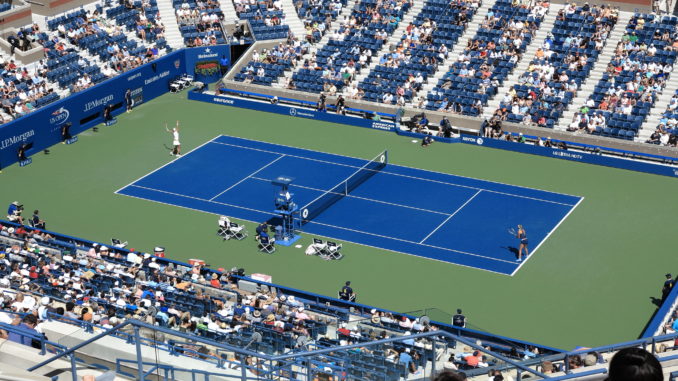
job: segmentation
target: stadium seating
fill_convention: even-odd
[[[616,22],[617,14],[611,8],[585,5],[577,6],[573,3],[559,11],[553,28],[526,71],[519,79],[519,83],[513,86],[498,108],[505,110],[504,120],[516,123],[522,123],[552,128],[572,101],[577,91],[588,76]]]
[[[508,0],[497,0],[486,16],[475,37],[471,40],[459,59],[428,96],[426,108],[430,110],[444,109],[454,100],[452,107],[457,108],[464,115],[478,116],[490,97],[496,94],[498,88],[513,69],[538,28],[544,15],[549,7],[549,3],[537,3],[531,9]]]
[[[295,2],[295,4],[299,18],[303,20],[304,26],[306,30],[305,40],[312,42],[318,42],[322,37],[330,28],[330,23],[335,20],[342,10],[347,4],[347,0],[322,1],[318,0],[303,0]]]
[[[284,15],[280,1],[270,2],[258,2],[254,0],[234,0],[235,9],[238,16],[241,20],[247,20],[251,26],[254,37],[258,40],[281,39],[288,38],[290,33],[289,26],[284,24]]]
[[[222,44],[226,43],[225,36],[221,25],[224,15],[217,1],[200,2],[199,4],[193,1],[174,0],[173,4],[176,11],[177,19],[186,46],[198,46]]]
[[[438,65],[446,59],[478,7],[478,2],[464,1],[451,3],[441,0],[428,0],[413,22],[407,29],[395,50],[387,53],[380,59],[380,63],[358,87],[359,95],[353,90],[349,90],[348,97],[357,98],[362,94],[362,99],[375,102],[397,103],[402,106],[411,101],[414,93],[419,90],[423,81],[437,70]]]
[[[571,126],[572,130],[580,129],[596,135],[630,140],[634,139],[654,104],[658,94],[665,86],[676,59],[678,44],[675,33],[678,17],[662,17],[650,14],[635,14],[626,28],[626,34],[617,46],[615,54],[589,100],[577,113]]]
[[[400,0],[394,0],[383,2],[371,0],[361,0],[356,6],[350,15],[350,19],[347,25],[342,25],[336,34],[313,56],[305,60],[302,68],[292,76],[297,90],[319,93],[324,90],[332,95],[351,82],[360,71],[363,66],[368,65],[373,55],[380,50],[388,37],[394,32],[403,16],[410,7],[410,3]]]

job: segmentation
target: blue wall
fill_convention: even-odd
[[[122,107],[115,110],[114,115],[125,110],[124,95],[127,89],[131,90],[134,98],[141,102],[146,102],[167,92],[171,81],[186,71],[184,51],[179,50],[152,62],[103,82],[83,91],[39,109],[32,113],[0,127],[0,166],[5,167],[18,161],[17,150],[24,143],[33,143],[33,148],[27,152],[28,157],[61,141],[61,127],[66,123],[72,123],[70,134],[75,135],[102,122],[104,107],[108,104],[122,103]],[[95,119],[84,121],[84,119],[97,113],[100,113]]]
[[[450,138],[432,137],[437,141],[447,143],[463,143],[555,158],[591,164],[600,165],[673,177],[678,177],[678,167],[615,157],[605,156],[589,153],[536,146],[532,144],[527,144],[467,135],[463,135],[458,138]],[[196,100],[229,106],[238,107],[324,121],[395,132],[400,135],[418,138],[423,138],[424,135],[396,129],[394,123],[390,121],[375,121],[353,117],[338,115],[332,112],[318,112],[312,109],[281,105],[273,105],[265,101],[250,100],[228,96],[215,96],[193,92],[189,92],[188,99]],[[624,154],[643,156],[644,154],[627,151],[615,150],[619,153]],[[233,91],[247,95],[253,95],[270,98],[268,95]],[[292,99],[284,99],[290,101],[307,104],[310,108],[313,103]],[[585,146],[589,148],[599,148],[603,150],[612,150],[605,147]],[[572,144],[577,147],[581,144]]]

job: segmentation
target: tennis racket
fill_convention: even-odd
[[[516,230],[513,228],[508,228],[507,230],[509,234],[513,235],[514,237],[516,234]]]
[[[173,149],[173,147],[169,147],[167,144],[163,143],[164,149],[165,147],[168,151],[172,151]]]

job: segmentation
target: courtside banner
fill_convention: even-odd
[[[678,166],[665,165],[620,158],[569,150],[557,149],[553,148],[536,146],[532,144],[527,144],[474,136],[462,135],[460,141],[462,143],[506,150],[573,161],[636,171],[649,173],[673,177],[678,177]]]
[[[115,115],[125,111],[125,94],[128,89],[136,103],[148,101],[167,92],[171,81],[185,72],[184,52],[181,50],[157,59],[149,63],[96,85],[90,88],[48,105],[14,121],[0,126],[0,167],[6,167],[18,161],[18,149],[24,145],[31,148],[26,151],[26,155],[30,156],[60,142],[62,127],[70,122],[70,134],[74,136],[83,131],[103,122],[103,110],[108,104],[117,107],[112,114]]]
[[[319,112],[313,109],[283,105],[279,104],[275,105],[265,101],[251,100],[221,95],[213,95],[190,91],[188,95],[189,99],[198,101],[262,111],[328,122],[351,125],[360,127],[376,129],[388,131],[394,131],[395,127],[394,122],[390,121],[377,121],[370,119],[340,115],[333,112]]]

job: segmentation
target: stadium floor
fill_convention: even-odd
[[[271,196],[278,188],[270,183],[280,175],[294,179],[290,188],[303,216],[312,216],[302,229],[305,234],[325,236],[343,242],[349,242],[508,275],[514,275],[525,262],[517,262],[518,244],[515,236],[507,233],[519,222],[529,228],[533,254],[581,201],[579,197],[457,176],[391,164],[379,170],[380,162],[387,163],[387,152],[381,152],[372,161],[229,136],[217,136],[181,157],[149,173],[115,193],[166,204],[228,216],[252,222],[268,220],[273,216],[274,203]],[[354,180],[362,182],[345,197],[339,195],[354,187]]]
[[[675,179],[473,146],[437,144],[425,149],[405,138],[379,131],[188,101],[185,93],[166,95],[121,116],[117,125],[81,134],[77,144],[54,146],[50,155],[36,155],[31,166],[6,168],[1,175],[0,202],[22,201],[28,213],[37,208],[52,230],[105,242],[114,237],[129,241],[131,247],[146,251],[157,245],[166,246],[168,256],[178,259],[203,258],[214,267],[244,267],[246,271],[271,274],[276,283],[333,296],[345,280],[351,280],[361,302],[404,312],[426,309],[434,319],[445,320],[458,307],[469,317],[469,327],[565,349],[606,344],[637,338],[655,309],[651,297],[659,297],[664,274],[675,270],[675,217],[678,213],[678,204],[673,200],[678,184]],[[172,141],[164,129],[164,122],[172,123],[181,119],[181,137],[185,153],[218,135],[229,135],[368,159],[384,147],[389,149],[391,163],[530,188],[581,196],[585,199],[540,248],[538,253],[513,277],[347,243],[343,244],[346,258],[336,263],[304,255],[302,249],[282,247],[272,256],[258,253],[252,240],[223,242],[215,236],[217,222],[215,215],[117,195],[113,192],[172,160],[164,146]]]

